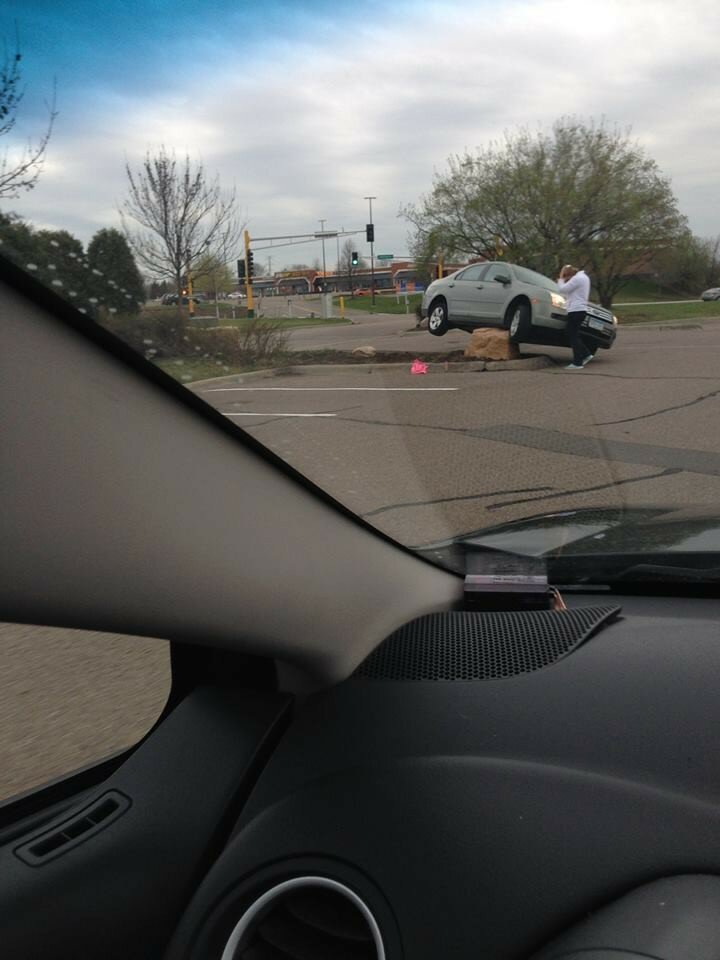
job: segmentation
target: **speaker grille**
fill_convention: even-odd
[[[431,681],[467,681],[501,679],[535,671],[554,663],[574,650],[602,626],[620,613],[620,606],[598,606],[561,611],[494,612],[455,612],[432,614],[410,622],[386,639],[356,670],[354,676],[374,680]]]

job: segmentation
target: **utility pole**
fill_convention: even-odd
[[[371,306],[375,307],[375,292],[374,269],[374,228],[371,233],[370,247],[371,265]],[[377,198],[374,196],[363,197],[369,201],[369,226],[373,229],[372,208],[372,201]]]
[[[323,235],[321,242],[322,242],[322,257],[323,279],[323,283],[322,285],[324,290],[325,283],[324,282],[326,270],[325,249],[325,240]],[[321,219],[319,222],[321,226],[321,232],[324,233],[324,229],[326,221],[325,219]]]

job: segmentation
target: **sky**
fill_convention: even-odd
[[[134,167],[162,144],[199,162],[227,188],[234,187],[251,236],[306,234],[321,229],[363,229],[368,217],[367,195],[375,195],[376,253],[406,254],[408,227],[398,211],[430,190],[434,173],[442,171],[450,154],[484,147],[521,126],[548,127],[562,115],[601,119],[628,129],[671,180],[682,211],[700,236],[720,234],[720,5],[714,0],[478,0],[333,0],[262,0],[214,0],[140,3],[135,0],[2,0],[0,32],[11,47],[19,33],[26,90],[15,130],[0,145],[13,151],[41,133],[55,82],[59,115],[42,176],[35,190],[3,205],[38,225],[68,229],[86,243],[99,227],[120,226],[118,208],[127,192],[125,162]],[[320,243],[256,253],[261,262],[271,255],[273,269],[320,256]],[[336,241],[326,242],[328,266],[335,266]],[[359,254],[368,254],[364,236],[357,236]]]

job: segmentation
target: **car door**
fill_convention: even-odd
[[[491,263],[486,269],[481,287],[476,287],[473,299],[473,318],[476,322],[491,325],[503,325],[506,309],[513,295],[513,275],[510,266],[504,263]]]
[[[487,264],[475,264],[462,271],[453,278],[448,280],[447,289],[450,316],[453,322],[458,322],[464,325],[470,324],[478,319],[478,296],[483,290],[483,277],[487,269]]]

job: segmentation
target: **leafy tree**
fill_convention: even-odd
[[[0,214],[0,249],[20,266],[31,273],[56,292],[87,313],[94,314],[96,304],[90,300],[89,271],[82,243],[69,232],[62,230],[37,230],[14,214]]]
[[[658,281],[660,285],[679,292],[696,296],[706,288],[720,284],[720,235],[713,238],[699,238],[688,231],[677,243],[660,254],[656,263]]]
[[[449,157],[447,171],[436,175],[430,194],[400,211],[414,228],[410,246],[429,260],[440,252],[452,257],[503,256],[554,277],[561,263],[574,262],[588,268],[602,303],[608,307],[626,279],[627,268],[640,257],[673,244],[687,227],[669,183],[655,163],[624,131],[567,117],[558,120],[550,130],[533,133],[524,128],[483,149]]]
[[[101,299],[95,297],[90,280],[91,272],[81,241],[65,230],[40,230],[34,232],[35,251],[38,263],[40,277],[77,306],[81,306],[95,315]]]
[[[0,158],[0,199],[16,199],[22,192],[34,189],[41,172],[57,113],[55,106],[55,93],[48,108],[49,116],[45,132],[36,144],[28,143],[23,150],[12,155],[7,148]],[[14,53],[5,55],[0,71],[0,137],[10,134],[17,122],[17,115],[23,96],[21,67],[22,55],[16,42]]]
[[[36,262],[36,246],[32,228],[17,215],[0,213],[0,250],[21,266],[27,269],[28,264]]]
[[[87,248],[87,259],[90,269],[89,282],[94,294],[110,311],[124,313],[138,313],[145,300],[145,292],[143,280],[134,258],[131,248],[121,232],[113,228],[103,228],[94,235]]]
[[[220,293],[226,294],[233,291],[237,287],[237,282],[227,264],[209,255],[204,257],[196,264],[193,274],[193,286],[195,290],[204,290],[216,297]]]
[[[125,233],[138,260],[155,279],[172,278],[180,302],[186,273],[195,271],[196,265],[208,256],[225,263],[236,256],[242,227],[236,214],[236,191],[222,192],[218,177],[209,179],[202,163],[193,164],[187,155],[181,162],[163,146],[154,154],[148,151],[139,169],[135,171],[127,163],[128,195],[121,208]]]

